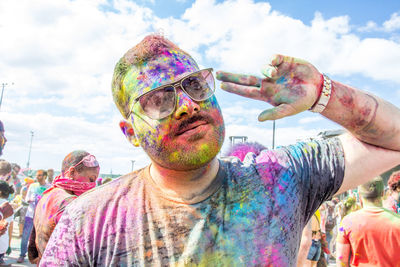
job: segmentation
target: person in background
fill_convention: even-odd
[[[0,266],[5,264],[4,257],[10,246],[10,239],[9,227],[7,227],[5,232],[4,234],[0,236]],[[14,193],[14,189],[13,186],[2,180],[0,180],[0,204],[2,204],[8,201],[8,199],[9,195]],[[8,226],[12,223],[13,217],[12,215],[5,220],[8,222]]]
[[[12,163],[12,178],[11,182],[14,186],[15,194],[19,194],[22,187],[22,184],[19,176],[21,169],[21,168],[18,164],[14,163]]]
[[[12,166],[9,162],[5,160],[1,160],[0,163],[0,180],[6,181],[6,182],[10,181],[12,173]]]
[[[33,226],[33,220],[35,209],[40,198],[43,194],[43,192],[51,186],[47,182],[46,184],[47,173],[45,170],[41,169],[36,172],[36,178],[37,182],[30,185],[26,195],[25,201],[29,203],[29,205],[26,213],[23,231],[21,242],[20,255],[17,260],[17,263],[21,263],[24,262],[27,251],[29,238],[31,234]]]
[[[13,204],[15,204],[16,210],[14,218],[18,218],[19,233],[19,237],[22,237],[24,223],[26,214],[29,204],[30,203],[25,202],[25,200],[27,193],[29,185],[24,185],[21,190],[19,194],[15,196],[13,200]]]
[[[325,222],[325,229],[326,239],[328,246],[329,252],[333,251],[333,247],[332,240],[334,236],[335,236],[333,231],[336,225],[336,218],[334,210],[335,208],[335,203],[332,201],[327,201],[325,206],[325,213],[326,217]],[[331,253],[325,255],[326,257],[327,262],[329,262],[329,258],[331,257]]]
[[[102,182],[102,186],[103,185],[107,183],[112,181],[113,179],[110,177],[107,177],[103,178],[101,182]]]
[[[11,165],[8,161],[4,160],[0,160],[0,180],[6,181],[6,182],[10,180],[12,171]],[[4,220],[11,216],[14,213],[13,208],[8,201],[3,203],[0,206],[0,220],[4,219]],[[0,226],[0,235],[5,232],[5,230],[2,226],[6,224],[3,222]]]
[[[400,266],[400,215],[383,208],[382,201],[384,190],[384,183],[381,177],[377,177],[372,180],[358,187],[362,209],[353,212],[344,217],[340,226],[336,245],[337,253],[336,262],[338,267],[357,266],[364,266],[395,267]]]
[[[50,184],[52,184],[54,177],[54,169],[51,168],[47,170],[47,182]]]
[[[229,147],[229,149],[224,153],[224,157],[236,157],[242,162],[244,162],[246,157],[248,153],[252,153],[257,156],[258,156],[261,151],[266,149],[267,148],[263,145],[257,142],[244,142],[242,143],[237,143]]]
[[[7,138],[5,136],[5,131],[3,122],[0,119],[0,157],[3,153],[3,152],[5,145],[7,141]]]
[[[95,157],[88,152],[81,150],[77,150],[68,154],[63,160],[61,170],[61,174],[55,178],[51,187],[45,191],[37,206],[34,217],[34,227],[29,242],[28,257],[30,262],[38,264],[45,249],[48,241],[51,235],[66,207],[70,203],[82,194],[96,186],[96,179],[98,178],[100,167],[98,162]]]
[[[357,202],[356,198],[353,196],[349,196],[345,199],[343,207],[344,205],[343,217],[342,219],[347,215],[354,211],[356,211],[360,209],[360,207]]]
[[[400,171],[396,171],[391,174],[391,175],[388,181],[389,192],[388,196],[384,202],[384,207],[398,214],[400,214]]]

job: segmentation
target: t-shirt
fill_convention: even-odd
[[[70,203],[78,197],[71,194],[62,189],[58,188],[54,188],[50,191],[45,193],[39,201],[35,210],[34,223],[35,232],[36,236],[35,243],[40,257],[43,253],[50,237],[54,229],[66,207]]]
[[[46,189],[50,187],[50,184],[45,183],[47,184],[42,185],[39,183],[37,182],[30,185],[25,199],[29,204],[27,212],[25,216],[28,217],[33,218],[36,205],[43,193]]]
[[[0,253],[4,253],[7,251],[9,244],[9,226],[10,224],[13,220],[14,216],[12,214],[11,216],[6,219],[4,219],[8,222],[8,226],[6,232],[2,235],[0,237]],[[7,199],[0,198],[0,205],[8,201],[7,200]]]
[[[374,207],[368,207],[351,213],[344,217],[340,226],[338,235],[337,242],[344,244],[350,244],[351,248],[351,262],[352,266],[366,266],[389,267],[400,267],[400,215],[394,213],[384,208]]]
[[[150,178],[149,167],[121,177],[88,193],[82,195],[68,206],[52,234],[39,266],[281,266],[295,266],[302,230],[306,223],[322,202],[330,198],[339,188],[342,183],[344,174],[344,161],[343,152],[340,141],[336,138],[325,141],[311,141],[277,149],[263,151],[257,156],[253,155],[247,163],[225,161],[221,160],[218,174],[210,186],[213,190],[208,198],[198,203],[187,204],[173,201],[163,194]]]

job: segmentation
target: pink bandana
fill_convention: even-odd
[[[53,181],[53,186],[44,192],[45,193],[49,192],[50,191],[54,188],[60,188],[65,190],[72,191],[75,195],[79,196],[85,192],[95,187],[97,183],[93,182],[81,182],[73,180],[72,178],[68,176],[68,172],[66,172],[63,177],[60,175],[56,177]]]

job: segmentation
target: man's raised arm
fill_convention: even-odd
[[[400,110],[390,103],[377,97],[325,77],[311,64],[303,60],[287,56],[275,55],[269,64],[263,69],[264,79],[255,76],[218,72],[216,78],[222,81],[221,88],[226,91],[250,98],[265,101],[275,106],[264,111],[259,116],[259,121],[275,120],[311,109],[315,109],[315,105],[320,105],[318,112],[327,118],[345,127],[353,135],[341,137],[346,163],[345,176],[343,184],[339,192],[343,191],[365,182],[400,163],[400,122]]]

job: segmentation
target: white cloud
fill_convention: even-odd
[[[0,2],[0,64],[1,81],[15,84],[6,88],[0,115],[5,124],[9,141],[3,156],[24,166],[27,159],[30,129],[35,132],[31,163],[34,168],[58,167],[66,154],[74,149],[87,149],[99,158],[105,172],[127,173],[131,168],[131,160],[136,160],[135,168],[142,167],[150,161],[141,150],[133,148],[124,138],[118,128],[120,116],[112,101],[110,85],[114,65],[125,52],[149,33],[161,28],[166,36],[193,55],[201,65],[222,68],[226,70],[258,74],[260,69],[275,52],[305,58],[330,75],[349,75],[362,74],[367,78],[399,83],[400,43],[392,36],[388,38],[361,38],[350,23],[351,16],[342,16],[325,19],[322,13],[316,13],[311,25],[275,11],[269,3],[249,0],[232,0],[221,2],[210,0],[195,1],[180,17],[176,16],[160,19],[152,10],[132,1],[124,0],[109,1],[103,0],[58,0],[16,1],[4,0]],[[261,109],[245,100],[232,107],[231,102],[221,99],[229,104],[222,106],[227,127],[227,135],[249,135],[251,140],[265,142],[269,147],[272,140],[271,123],[257,123],[257,117]],[[280,121],[277,133],[277,144],[288,144],[303,136],[314,134],[317,130],[294,126],[290,128]],[[394,13],[390,19],[383,24],[389,35],[398,28],[398,14]],[[311,119],[303,118],[298,121],[307,125]],[[368,24],[371,29],[377,25],[372,22]]]
[[[274,53],[278,53],[296,56],[310,61],[321,70],[332,75],[348,75],[361,74],[374,79],[400,83],[400,75],[395,74],[400,60],[400,44],[392,39],[377,38],[373,41],[369,38],[364,39],[356,35],[352,28],[349,16],[343,16],[324,19],[321,13],[316,13],[310,27],[301,21],[272,10],[271,6],[267,3],[255,3],[249,0],[226,1],[219,4],[212,0],[204,1],[197,1],[187,10],[181,19],[158,20],[157,24],[165,30],[166,34],[190,52],[198,53],[201,49],[205,50],[205,58],[200,56],[200,61],[209,60],[216,63],[221,68],[232,71],[258,74],[260,69]],[[242,14],[253,14],[246,17]]]
[[[384,30],[389,31],[395,31],[400,29],[400,17],[398,13],[393,13],[391,16],[391,18],[383,23],[383,26]]]
[[[299,123],[302,124],[312,123],[317,122],[322,120],[324,119],[320,116],[314,116],[310,117],[306,117],[299,119]]]
[[[29,145],[30,139],[30,131],[34,131],[31,159],[31,167],[35,169],[52,167],[58,169],[61,165],[62,159],[70,152],[77,149],[81,149],[86,150],[95,155],[99,160],[102,172],[109,173],[112,168],[115,174],[119,172],[121,174],[129,172],[131,168],[131,160],[135,160],[135,169],[143,167],[149,163],[147,156],[143,151],[130,145],[118,128],[119,117],[114,111],[110,121],[101,122],[89,121],[83,117],[67,116],[57,116],[46,113],[27,114],[15,113],[6,113],[2,119],[5,125],[6,135],[8,139],[4,153],[9,161],[16,162],[24,166],[28,158]]]
[[[380,29],[378,25],[373,21],[368,21],[365,26],[359,27],[357,30],[361,32],[367,32],[378,31]]]
[[[396,31],[400,29],[400,15],[396,12],[391,15],[390,19],[383,22],[381,26],[379,26],[376,22],[372,21],[368,21],[366,25],[358,28],[358,31],[363,32],[370,32],[379,31],[388,32],[388,33]]]

